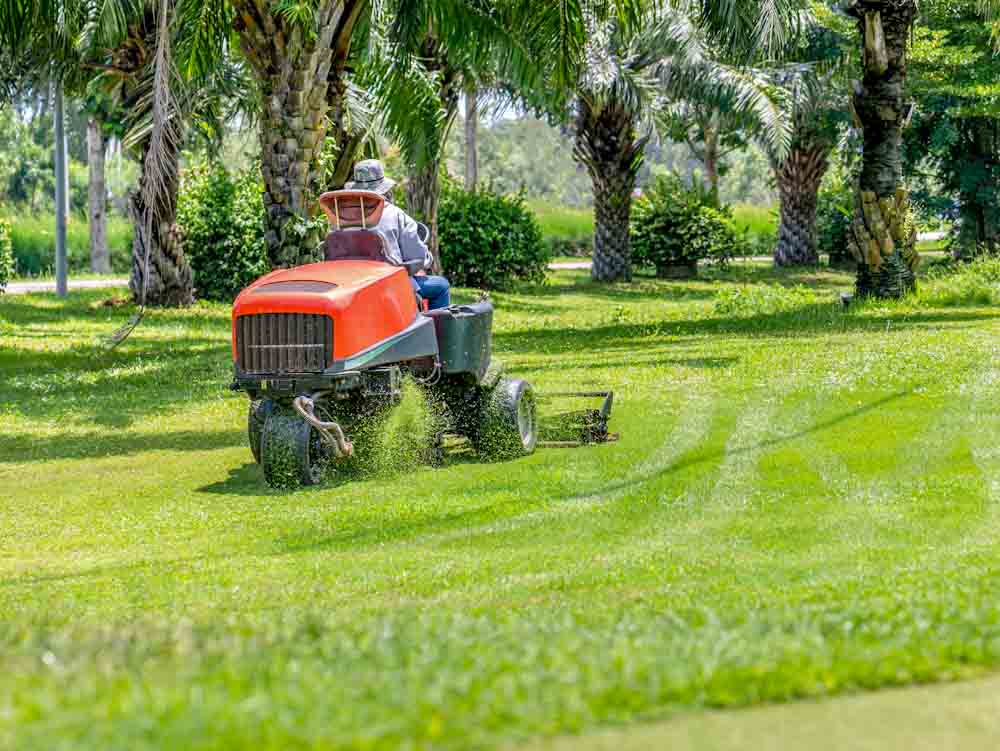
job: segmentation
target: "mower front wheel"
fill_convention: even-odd
[[[276,404],[270,399],[263,399],[250,402],[247,421],[248,427],[248,435],[250,446],[255,462],[261,463],[261,445],[264,428],[267,418],[274,410]]]
[[[317,430],[307,423],[289,406],[275,406],[266,419],[261,437],[260,456],[265,480],[271,487],[282,488],[317,485],[324,480],[332,460],[332,451]]]
[[[484,401],[475,442],[478,452],[490,457],[511,458],[533,454],[538,440],[538,427],[535,398],[531,385],[523,380],[501,379]]]

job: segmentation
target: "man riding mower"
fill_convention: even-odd
[[[477,451],[510,458],[534,452],[538,441],[536,399],[530,383],[504,377],[502,368],[491,361],[493,306],[488,302],[450,306],[446,280],[422,276],[430,261],[417,224],[376,191],[355,189],[360,185],[388,191],[391,187],[377,163],[361,163],[351,189],[324,193],[319,201],[331,224],[322,262],[272,272],[247,287],[235,300],[232,317],[232,342],[235,376],[232,388],[250,396],[248,427],[251,449],[270,486],[317,485],[340,460],[350,458],[357,449],[351,440],[402,400],[404,378],[413,378],[437,404],[436,441],[449,433],[467,438]],[[595,424],[590,418],[584,434],[606,438],[610,395]]]

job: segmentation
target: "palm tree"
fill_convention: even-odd
[[[915,269],[920,260],[916,250],[916,232],[911,220],[908,195],[902,184],[902,130],[912,107],[905,99],[906,59],[907,47],[918,9],[916,0],[853,0],[845,11],[856,20],[863,53],[863,81],[853,83],[852,111],[863,134],[863,153],[850,250],[858,262],[856,291],[859,296],[900,297],[915,287]]]
[[[369,11],[369,0],[317,0],[313,2],[254,0],[230,0],[233,14],[232,22],[244,55],[254,72],[259,92],[260,113],[259,118],[262,175],[265,185],[266,239],[270,261],[275,267],[292,266],[313,259],[323,225],[314,221],[316,196],[322,191],[323,169],[321,157],[331,118],[340,118],[340,104],[346,90],[345,74],[355,29]],[[192,19],[197,17],[200,5],[192,5]]]
[[[772,75],[773,82],[783,93],[783,106],[792,128],[791,144],[783,156],[764,145],[779,189],[780,221],[774,256],[775,264],[781,266],[814,265],[819,262],[816,232],[818,197],[820,185],[829,167],[829,157],[835,146],[842,127],[846,122],[837,65],[823,65],[817,62],[793,65],[778,69]]]
[[[632,194],[658,109],[678,99],[695,95],[706,98],[731,97],[738,111],[755,111],[769,126],[779,151],[787,136],[766,91],[759,82],[719,63],[710,52],[706,40],[735,54],[747,41],[773,44],[786,22],[784,4],[734,0],[683,6],[694,18],[669,4],[650,0],[613,7],[601,2],[572,2],[519,8],[521,27],[531,30],[527,38],[539,59],[552,59],[544,86],[549,96],[535,92],[551,111],[568,110],[575,134],[574,154],[590,175],[594,189],[595,221],[593,279],[602,282],[631,279],[629,232]]]

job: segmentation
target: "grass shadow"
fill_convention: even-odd
[[[235,430],[197,431],[187,431],[142,433],[113,431],[70,434],[43,437],[21,434],[0,433],[0,465],[54,460],[104,458],[111,456],[133,455],[153,451],[200,451],[230,448],[246,445],[247,439],[244,432]]]

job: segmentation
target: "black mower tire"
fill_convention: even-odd
[[[330,465],[330,453],[319,433],[296,413],[291,406],[276,406],[266,418],[261,441],[261,464],[265,480],[271,487],[284,489],[321,484],[325,478]]]
[[[261,464],[261,444],[264,427],[267,417],[275,410],[275,403],[269,399],[251,401],[248,412],[247,422],[249,443],[255,462]]]
[[[487,458],[509,459],[530,455],[535,451],[538,440],[538,425],[536,401],[531,385],[523,380],[502,378],[484,399],[480,415],[480,422],[475,440],[475,447],[479,454]]]

